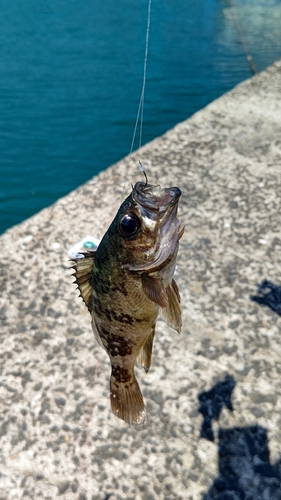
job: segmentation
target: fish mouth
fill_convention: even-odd
[[[166,188],[162,189],[159,184],[155,186],[142,182],[137,182],[134,187],[132,192],[132,196],[135,202],[139,203],[143,208],[143,209],[154,212],[157,212],[158,216],[162,214],[165,214],[171,210],[178,202],[181,195],[181,190],[177,187]]]
[[[178,247],[180,221],[178,220],[177,215],[178,202],[181,195],[181,191],[178,187],[166,188],[162,189],[159,185],[154,186],[143,182],[138,182],[134,187],[132,193],[133,200],[141,206],[141,215],[159,223],[159,233],[157,245],[147,252],[147,262],[137,265],[125,265],[126,268],[132,271],[139,271],[148,272],[163,268],[176,256]]]

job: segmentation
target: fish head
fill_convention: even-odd
[[[112,224],[111,232],[114,237],[116,247],[116,251],[119,255],[123,267],[132,271],[140,271],[149,272],[152,270],[160,269],[176,258],[180,230],[179,227],[180,223],[177,217],[178,204],[181,194],[179,187],[174,187],[162,189],[159,185],[154,186],[143,182],[137,182],[133,188],[131,194],[122,204]]]

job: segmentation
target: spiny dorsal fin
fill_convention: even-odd
[[[181,317],[180,298],[178,288],[174,279],[171,284],[169,284],[166,290],[168,297],[168,306],[161,309],[161,315],[163,319],[170,327],[174,329],[180,334],[182,323]]]
[[[156,303],[161,307],[167,307],[169,303],[168,300],[168,296],[165,288],[161,278],[157,277],[147,274],[142,274],[141,279],[142,277],[142,287],[144,292],[149,299]]]
[[[155,324],[154,324],[149,335],[146,340],[146,341],[139,354],[137,358],[137,363],[141,366],[143,367],[146,372],[147,373],[151,365],[153,343],[155,331]]]
[[[76,277],[74,283],[77,283],[80,294],[84,302],[88,308],[90,313],[92,309],[92,288],[91,279],[93,271],[94,263],[94,252],[83,252],[84,258],[72,259],[75,263],[72,267],[76,271],[72,274]]]

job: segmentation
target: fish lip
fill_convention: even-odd
[[[173,208],[177,204],[179,199],[181,195],[181,191],[178,187],[174,187],[161,189],[160,185],[156,185],[156,186],[142,182],[137,182],[134,187],[132,192],[132,196],[135,202],[139,203],[143,208],[157,212],[164,213]]]
[[[148,273],[152,271],[161,270],[175,259],[178,250],[179,228],[180,222],[177,217],[178,202],[181,195],[180,189],[176,187],[161,189],[161,187],[138,182],[134,187],[131,196],[134,202],[140,206],[140,215],[145,218],[157,223],[157,240],[152,250],[146,253],[147,259],[143,262],[135,264],[131,263],[125,263],[122,267],[131,271]]]

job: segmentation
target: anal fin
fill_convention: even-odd
[[[161,315],[163,319],[170,327],[174,329],[180,334],[182,323],[181,314],[180,301],[180,297],[179,293],[178,288],[174,279],[171,284],[169,284],[166,290],[168,297],[168,306],[161,309]]]
[[[146,340],[146,341],[141,350],[137,358],[137,363],[144,368],[145,371],[148,372],[151,365],[153,343],[155,331],[155,326],[154,324],[149,335]]]

